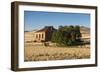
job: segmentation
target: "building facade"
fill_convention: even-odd
[[[45,26],[44,28],[39,30],[34,33],[35,35],[35,40],[33,41],[37,42],[41,42],[45,41],[46,42],[51,40],[53,32],[57,30],[52,26]]]

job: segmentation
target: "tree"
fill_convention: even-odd
[[[52,42],[56,43],[57,39],[57,31],[54,31],[51,38],[51,42]]]
[[[76,38],[78,40],[82,39],[81,38],[80,27],[79,26],[75,26]]]
[[[78,26],[59,26],[58,30],[54,32],[53,33],[51,41],[57,43],[58,45],[71,46],[69,45],[73,46],[71,45],[77,45],[77,42],[79,45],[81,38],[80,27]]]
[[[64,39],[62,33],[62,31],[58,31],[60,30],[57,31],[53,33],[51,41],[58,44],[63,45],[64,43]]]

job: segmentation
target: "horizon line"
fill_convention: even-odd
[[[87,26],[83,26],[83,25],[64,25],[64,26],[80,26],[80,27],[91,28]],[[33,30],[24,30],[24,32],[30,32],[36,30],[36,31],[43,28],[43,27],[39,28],[39,29],[33,29]],[[57,27],[56,29],[58,29]],[[44,27],[46,27],[44,26]],[[55,28],[54,26],[53,26]],[[52,25],[51,25],[52,26]],[[61,26],[62,26],[62,25]],[[59,26],[58,27],[59,27]]]

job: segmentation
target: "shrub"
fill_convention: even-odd
[[[44,46],[49,46],[49,43],[48,42],[44,42]]]
[[[55,43],[57,43],[57,45],[63,46],[61,45],[66,46],[74,46],[72,45],[76,46],[74,45],[79,45],[81,38],[80,27],[78,26],[60,26],[57,31],[53,32],[53,33],[51,41]]]

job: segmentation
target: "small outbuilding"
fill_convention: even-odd
[[[41,42],[45,41],[46,42],[51,40],[53,32],[57,30],[52,26],[45,26],[45,27],[39,30],[34,33],[35,35],[35,40],[33,41],[37,42]]]

